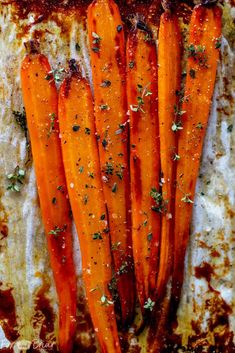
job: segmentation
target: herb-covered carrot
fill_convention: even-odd
[[[83,275],[90,312],[94,327],[98,337],[102,352],[116,353],[121,351],[120,349],[113,303],[108,288],[112,278],[110,240],[108,224],[108,220],[102,187],[99,159],[97,142],[95,132],[95,126],[92,97],[88,83],[81,76],[75,63],[71,59],[70,64],[70,77],[66,78],[62,84],[59,95],[59,119],[62,142],[62,150],[68,188],[74,218],[79,237],[82,257]]]
[[[160,234],[160,215],[164,208],[160,186],[159,132],[158,127],[157,90],[157,61],[156,46],[151,33],[145,23],[138,21],[137,28],[130,32],[127,44],[127,63],[128,67],[127,76],[127,89],[128,103],[130,114],[130,160],[131,182],[132,218],[133,231],[132,229],[133,250],[137,290],[140,303],[143,311],[149,309],[148,303],[154,300],[158,267]]]
[[[118,7],[113,0],[96,0],[88,7],[88,28],[94,89],[95,109],[95,116],[103,185],[105,198],[107,205],[113,254],[115,274],[121,307],[122,317],[122,321],[127,322],[131,320],[133,316],[135,296],[131,239],[129,175],[128,168],[128,136],[125,74],[125,48],[123,27]]]
[[[51,74],[51,69],[47,59],[44,55],[38,53],[38,50],[34,41],[27,43],[28,53],[24,59],[21,68],[21,82],[28,127],[31,140],[33,158],[42,216],[47,239],[51,265],[53,272],[59,303],[59,341],[60,351],[64,353],[71,353],[76,321],[76,278],[73,257],[72,232],[71,227],[72,223],[68,198],[60,144],[57,111],[58,98],[55,83]]]
[[[158,298],[161,299],[165,292],[167,282],[172,269],[174,232],[173,229],[174,202],[173,198],[175,177],[177,160],[179,159],[177,152],[177,123],[179,116],[179,111],[178,107],[179,101],[181,70],[181,36],[177,16],[167,9],[161,16],[160,21],[158,45],[158,101],[159,113],[160,145],[161,171],[164,179],[162,189],[163,198],[167,201],[167,211],[162,213],[160,264],[159,269],[156,289]]]
[[[173,287],[172,299],[177,302],[179,299],[181,286],[183,279],[183,269],[185,253],[189,237],[190,227],[195,191],[196,182],[199,170],[201,156],[204,138],[207,126],[216,75],[217,65],[219,57],[219,49],[221,37],[221,9],[215,5],[208,7],[199,5],[194,8],[190,24],[189,37],[187,51],[187,74],[184,98],[182,109],[182,128],[179,133],[178,154],[180,158],[177,164],[177,179],[175,209],[175,236]]]

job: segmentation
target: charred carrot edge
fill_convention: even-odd
[[[92,72],[94,88],[95,112],[96,126],[99,142],[98,142],[104,193],[108,211],[111,239],[112,253],[114,261],[114,268],[121,308],[122,322],[130,322],[133,317],[135,300],[134,277],[131,237],[130,210],[130,194],[128,160],[128,136],[125,75],[125,50],[124,33],[121,19],[118,7],[112,0],[96,0],[88,7],[88,29]]]
[[[79,237],[82,257],[83,274],[90,313],[102,352],[121,352],[119,344],[114,307],[108,287],[112,279],[112,273],[110,243],[106,209],[102,187],[97,142],[95,132],[95,128],[92,97],[88,83],[81,77],[80,72],[73,68],[71,76],[65,79],[60,89],[59,98],[59,119],[62,142],[63,157],[70,200],[74,218]]]
[[[31,41],[28,45],[29,52],[23,60],[21,68],[21,82],[29,132],[31,140],[32,151],[43,222],[46,234],[51,265],[53,272],[55,283],[59,301],[59,344],[61,353],[67,353],[72,351],[73,337],[75,332],[76,312],[76,278],[73,257],[72,230],[72,222],[70,212],[70,206],[67,195],[66,183],[63,165],[59,134],[57,111],[58,98],[55,84],[52,76],[50,76],[51,68],[47,59],[44,55],[40,54],[34,44]]]
[[[206,7],[199,5],[194,8],[190,22],[189,39],[187,50],[187,73],[184,100],[181,113],[182,118],[178,125],[182,123],[182,128],[179,133],[178,152],[180,159],[177,164],[177,182],[175,202],[174,264],[172,297],[175,302],[179,302],[183,276],[184,259],[189,237],[190,227],[196,182],[198,175],[204,138],[207,126],[216,75],[217,66],[221,36],[221,10],[218,6]]]
[[[160,147],[161,169],[164,181],[162,185],[162,191],[163,197],[167,202],[167,207],[166,211],[162,213],[161,239],[160,263],[156,288],[157,298],[161,299],[165,293],[167,282],[172,271],[174,232],[173,228],[174,206],[174,185],[176,173],[176,164],[178,159],[177,148],[177,134],[174,130],[174,122],[177,117],[177,107],[179,103],[179,99],[181,79],[181,35],[177,16],[170,11],[166,11],[161,15],[160,22],[158,43],[158,101],[159,115]]]
[[[159,140],[157,95],[157,61],[156,46],[151,33],[145,23],[138,21],[136,29],[130,32],[127,43],[127,88],[128,106],[130,114],[130,163],[131,185],[132,215],[132,233],[133,251],[137,291],[143,313],[147,309],[152,310],[152,306],[148,308],[148,303],[154,302],[159,256],[160,228],[161,200],[156,200],[157,196],[161,198],[160,184],[159,186],[160,176]],[[138,29],[139,26],[143,30]]]

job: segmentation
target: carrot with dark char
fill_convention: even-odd
[[[42,216],[44,226],[46,234],[51,265],[53,272],[59,303],[59,345],[61,353],[68,353],[72,351],[73,337],[75,332],[76,318],[76,278],[73,257],[72,228],[72,223],[66,185],[60,142],[57,112],[58,97],[56,88],[49,63],[46,57],[38,52],[35,42],[28,42],[27,47],[29,52],[23,60],[21,68],[21,82],[28,127],[31,140],[32,152]]]
[[[152,306],[148,303],[154,302],[159,256],[160,230],[160,215],[162,211],[162,202],[156,198],[161,198],[160,179],[159,140],[157,96],[157,63],[156,44],[152,38],[152,34],[150,30],[144,22],[138,21],[135,29],[130,32],[127,43],[127,87],[128,107],[130,114],[130,164],[131,186],[132,214],[132,231],[133,251],[137,291],[143,313],[147,309],[153,310]]]
[[[159,115],[160,147],[161,171],[163,176],[162,193],[163,197],[166,201],[166,210],[162,213],[161,236],[161,241],[160,262],[156,290],[158,299],[161,299],[165,293],[167,283],[172,272],[174,232],[173,226],[174,210],[174,187],[176,172],[176,165],[179,157],[177,153],[177,131],[175,131],[176,122],[178,118],[178,109],[181,81],[181,35],[177,16],[174,13],[174,9],[170,9],[165,7],[171,5],[163,2],[163,6],[167,10],[161,15],[160,22],[158,44],[158,101]]]
[[[194,200],[196,183],[199,171],[201,157],[204,138],[206,132],[212,97],[214,89],[221,38],[221,11],[220,7],[216,5],[207,6],[199,5],[194,8],[190,23],[189,37],[187,49],[187,73],[184,98],[181,114],[181,122],[182,128],[179,132],[178,151],[180,159],[177,163],[177,182],[175,199],[174,252],[173,284],[172,295],[172,300],[178,303],[180,296],[181,288],[183,280],[183,271],[185,254],[190,232],[190,225]]]
[[[74,218],[79,237],[82,258],[83,274],[90,313],[102,352],[107,353],[121,352],[119,344],[114,308],[114,304],[108,289],[112,279],[112,268],[108,221],[102,186],[97,142],[95,132],[95,125],[93,109],[93,103],[89,85],[81,75],[74,61],[70,60],[70,77],[66,78],[62,84],[59,95],[59,118],[63,157],[68,188]]]
[[[131,321],[133,317],[135,298],[133,265],[131,235],[130,212],[130,195],[128,153],[128,135],[125,74],[125,50],[124,31],[118,7],[113,0],[96,0],[88,7],[88,29],[92,72],[94,88],[95,112],[96,125],[104,193],[108,211],[111,239],[112,253],[114,261],[114,268],[121,308],[122,323]]]

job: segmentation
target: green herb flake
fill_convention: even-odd
[[[107,147],[108,143],[106,139],[103,139],[102,141],[102,145],[105,149]]]
[[[61,228],[57,226],[53,227],[55,228],[48,232],[50,233],[47,234],[51,235],[58,236],[63,232],[64,232],[66,228],[66,224],[65,226]]]
[[[81,165],[79,168],[79,173],[83,173],[84,169],[83,165],[82,167]]]
[[[105,214],[104,213],[100,216],[100,220],[105,220]]]
[[[151,241],[153,237],[153,234],[152,233],[148,233],[147,238],[148,241]]]
[[[109,106],[107,104],[103,104],[99,106],[99,107],[101,111],[108,110],[109,110]]]
[[[144,308],[148,310],[153,311],[154,305],[155,307],[155,302],[150,299],[152,298],[148,298],[144,305]]]
[[[135,62],[134,61],[130,61],[128,65],[130,69],[134,68],[135,64]]]
[[[85,134],[90,135],[91,130],[89,129],[91,128],[86,127],[85,130]]]
[[[190,194],[185,194],[183,198],[180,200],[186,203],[190,203],[193,204],[194,203],[190,198]]]
[[[95,232],[97,233],[94,233],[92,237],[94,241],[95,240],[102,240],[103,239],[101,233],[99,232]]]
[[[107,296],[104,294],[103,294],[100,299],[102,305],[107,306],[115,304],[112,302],[114,301],[109,300]]]
[[[200,122],[198,122],[198,124],[196,126],[197,129],[203,129],[203,124]]]
[[[233,130],[233,124],[231,124],[227,127],[227,130],[230,134]]]
[[[23,181],[25,177],[25,171],[18,166],[15,167],[14,172],[7,175],[7,179],[8,179],[10,183],[7,187],[7,190],[10,190],[16,192],[20,192]]]

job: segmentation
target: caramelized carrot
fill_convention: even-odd
[[[57,113],[57,92],[53,77],[50,77],[51,69],[47,59],[44,55],[38,53],[35,43],[29,41],[28,45],[29,53],[24,59],[21,68],[21,80],[24,102],[31,141],[33,158],[42,216],[47,239],[51,265],[53,272],[59,303],[59,344],[61,353],[68,353],[72,351],[72,346],[76,320],[76,277],[73,259],[72,242],[72,237],[70,207],[68,199],[61,151]]]
[[[164,180],[162,187],[163,198],[167,201],[167,211],[162,213],[160,264],[159,269],[156,289],[159,300],[164,295],[167,283],[172,270],[173,256],[173,243],[174,239],[173,234],[173,226],[174,202],[173,198],[174,194],[174,186],[176,169],[176,165],[178,157],[177,150],[177,142],[176,138],[177,134],[174,130],[174,122],[177,117],[176,107],[179,105],[180,80],[181,76],[181,35],[177,17],[171,11],[166,11],[161,15],[160,22],[158,44],[158,100],[159,114],[161,170]]]
[[[79,237],[82,257],[83,275],[90,312],[94,327],[98,337],[102,352],[108,353],[121,352],[119,344],[116,322],[113,303],[108,288],[112,278],[111,255],[108,222],[102,186],[97,142],[95,134],[95,128],[92,97],[88,83],[81,76],[73,61],[71,59],[71,72],[70,77],[66,78],[62,84],[59,95],[59,119],[62,142],[63,157],[70,200],[75,222]]]
[[[112,0],[96,0],[88,7],[88,28],[91,56],[92,71],[94,88],[95,110],[96,127],[99,140],[98,142],[104,193],[108,211],[114,267],[121,307],[122,319],[123,322],[130,322],[133,316],[135,296],[131,239],[129,175],[128,168],[128,136],[125,75],[125,48],[123,28],[118,7]]]
[[[216,76],[217,64],[219,57],[219,50],[218,50],[221,34],[221,10],[218,6],[206,7],[199,5],[194,8],[190,24],[189,39],[187,50],[187,74],[184,99],[182,107],[182,118],[178,125],[182,123],[182,128],[179,133],[178,152],[180,159],[177,164],[177,183],[175,205],[175,238],[174,261],[173,284],[172,299],[177,302],[179,301],[181,287],[183,280],[183,269],[185,253],[188,242],[196,182],[199,170],[200,161],[205,133],[206,131]]]
[[[157,97],[157,59],[155,42],[153,41],[151,32],[144,23],[139,21],[136,29],[129,33],[127,45],[127,61],[128,65],[127,78],[127,89],[128,103],[130,114],[130,163],[131,185],[132,215],[132,224],[133,228],[132,232],[133,250],[138,297],[143,311],[145,306],[148,306],[147,302],[154,301],[159,255],[161,202],[155,201],[155,196],[161,196],[159,181],[160,181],[159,141],[158,120]]]

